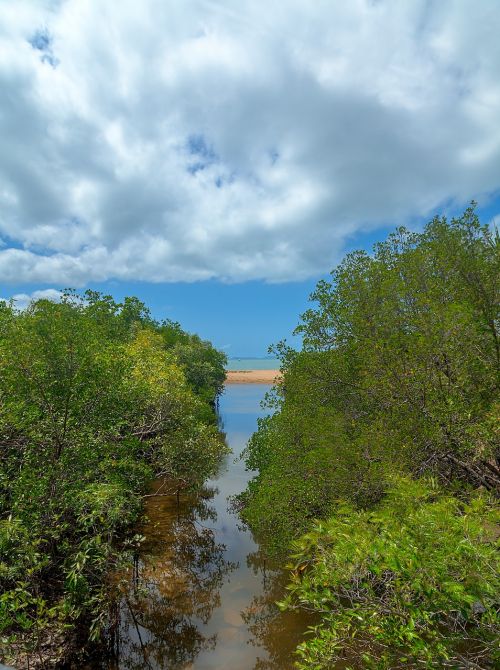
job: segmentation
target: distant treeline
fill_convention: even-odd
[[[121,303],[91,290],[81,296],[68,290],[57,304],[44,299],[34,302],[24,311],[16,310],[12,303],[0,303],[0,658],[21,667],[43,667],[65,657],[69,640],[77,634],[97,638],[106,619],[109,598],[106,575],[135,543],[129,531],[141,512],[142,497],[154,477],[170,478],[178,489],[195,488],[214,472],[226,448],[218,431],[214,407],[224,384],[226,357],[209,343],[183,331],[178,322],[155,322],[144,304],[136,298],[127,298]]]
[[[242,497],[243,517],[276,552],[292,554],[293,570],[289,596],[281,606],[317,611],[321,623],[299,648],[299,668],[500,668],[499,629],[500,583],[498,495],[500,491],[499,392],[500,352],[500,239],[498,233],[479,223],[473,205],[458,219],[435,218],[418,234],[401,228],[375,247],[373,255],[359,251],[349,254],[332,275],[331,281],[320,281],[311,298],[317,305],[304,314],[297,330],[303,337],[303,351],[290,350],[283,342],[275,348],[282,361],[283,379],[267,401],[274,414],[262,420],[247,449],[247,466],[259,472]]]

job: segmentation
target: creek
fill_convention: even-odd
[[[220,403],[221,422],[231,453],[223,462],[217,477],[207,483],[198,496],[154,496],[146,499],[146,521],[140,529],[145,538],[134,566],[124,578],[125,587],[116,606],[115,618],[116,624],[112,637],[113,661],[103,666],[109,670],[209,670],[225,668],[229,670],[289,670],[293,665],[293,651],[311,622],[304,614],[279,612],[274,602],[283,597],[287,574],[269,562],[255,537],[241,523],[236,512],[231,510],[228,498],[244,490],[252,474],[246,471],[239,457],[263,412],[259,405],[270,386],[259,384],[227,385]]]

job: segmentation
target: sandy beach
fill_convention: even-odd
[[[251,383],[265,383],[272,384],[275,380],[279,379],[280,374],[279,370],[238,370],[230,371],[232,370],[226,372],[226,384]]]

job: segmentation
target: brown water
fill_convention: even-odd
[[[287,573],[274,569],[249,531],[242,527],[237,515],[228,508],[228,497],[243,490],[250,476],[238,458],[262,413],[259,404],[269,386],[253,384],[228,386],[220,404],[222,422],[232,454],[226,458],[217,477],[209,482],[199,497],[160,496],[148,498],[146,508],[148,520],[141,531],[146,538],[134,567],[124,578],[125,586],[123,596],[116,607],[115,617],[116,625],[111,638],[116,660],[104,666],[109,669],[158,670],[263,669],[284,670],[293,667],[293,651],[311,622],[297,613],[279,613],[274,603],[283,596]]]

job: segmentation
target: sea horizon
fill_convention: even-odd
[[[279,369],[280,365],[279,360],[273,357],[230,357],[228,361],[226,369],[231,371],[238,370],[270,370]]]

